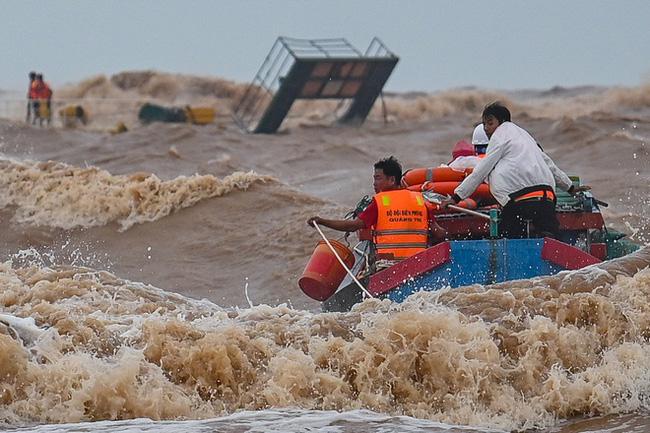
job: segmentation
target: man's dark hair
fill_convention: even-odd
[[[506,121],[511,121],[511,114],[507,107],[505,107],[501,102],[497,101],[490,104],[485,107],[482,114],[482,119],[491,116],[496,118],[500,124]]]
[[[390,157],[382,159],[373,165],[375,169],[381,169],[387,177],[393,176],[395,180],[395,185],[399,185],[401,180],[402,174],[402,167],[398,160],[394,156],[390,156]]]
[[[29,72],[28,76],[30,80],[34,80],[36,77],[36,72],[32,71],[30,72]]]

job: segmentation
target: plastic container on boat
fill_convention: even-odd
[[[302,275],[298,281],[298,285],[304,293],[310,297],[319,301],[323,301],[333,295],[340,284],[343,280],[346,274],[345,270],[341,265],[332,251],[325,242],[321,240],[317,245],[311,257],[308,262]],[[354,256],[351,250],[341,243],[335,240],[329,240],[332,246],[337,252],[339,256],[349,269],[354,265]]]

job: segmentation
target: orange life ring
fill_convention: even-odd
[[[410,186],[407,189],[414,191],[431,191],[438,194],[450,196],[454,194],[454,190],[460,185],[461,181],[447,181],[445,182],[424,182],[423,184]],[[494,203],[495,201],[489,190],[489,185],[485,183],[481,183],[470,197],[472,199],[482,203]]]
[[[472,172],[471,168],[459,170],[448,167],[435,167],[431,168],[418,168],[407,170],[403,175],[401,181],[402,186],[405,187],[422,184],[426,182],[444,182],[455,181],[460,182]]]

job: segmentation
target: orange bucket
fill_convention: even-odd
[[[345,276],[346,272],[332,251],[325,242],[321,240],[318,243],[298,282],[298,284],[303,292],[310,297],[319,301],[323,301],[333,295]],[[352,251],[343,244],[335,240],[329,240],[332,246],[337,252],[339,256],[348,268],[353,267],[355,259]]]

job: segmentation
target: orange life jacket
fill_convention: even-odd
[[[428,215],[424,200],[421,193],[407,190],[393,190],[376,194],[374,198],[376,202],[378,212],[377,223],[374,230],[374,240],[378,255],[383,254],[392,254],[394,258],[400,260],[411,256],[427,248],[428,234]]]

